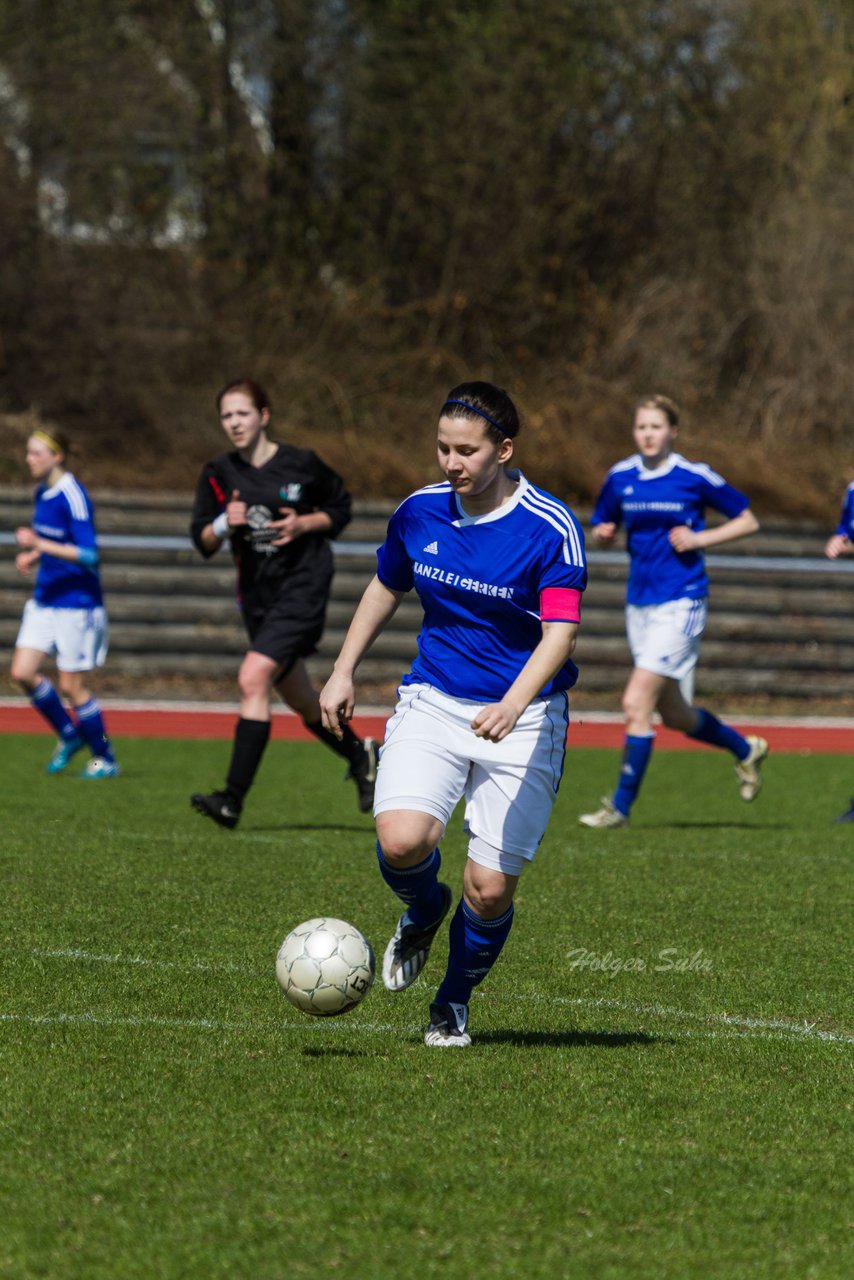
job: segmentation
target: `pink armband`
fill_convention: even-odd
[[[540,617],[542,622],[556,621],[576,623],[580,623],[581,590],[555,587],[543,589],[540,594]]]

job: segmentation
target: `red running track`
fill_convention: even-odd
[[[190,704],[146,706],[133,704],[105,702],[104,709],[110,735],[116,738],[126,737],[190,739],[226,739],[231,737],[237,717],[237,709]],[[740,732],[759,734],[767,739],[772,749],[779,752],[845,754],[854,754],[854,721],[809,719],[733,720]],[[579,712],[572,720],[568,740],[571,746],[617,748],[623,743],[623,726],[618,719]],[[10,701],[0,705],[0,733],[52,734],[50,729],[28,703]],[[311,736],[298,717],[284,712],[273,715],[272,738],[276,740],[310,740]],[[352,725],[358,733],[382,739],[387,715],[377,710],[356,716]],[[656,748],[687,750],[705,749],[703,745],[675,732],[658,727]]]

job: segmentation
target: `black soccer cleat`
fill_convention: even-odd
[[[373,809],[375,785],[377,774],[378,750],[377,744],[373,738],[364,738],[362,755],[357,763],[351,765],[346,776],[346,780],[353,780],[357,789],[359,808],[361,812],[369,812]]]
[[[231,794],[225,791],[216,791],[210,794],[195,794],[191,796],[191,805],[199,813],[210,818],[222,827],[233,829],[238,823],[241,812],[241,807]]]

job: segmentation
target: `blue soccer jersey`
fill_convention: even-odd
[[[578,620],[570,604],[586,586],[587,576],[583,534],[574,516],[560,501],[532,485],[521,474],[514,495],[501,507],[483,516],[468,516],[448,482],[419,489],[400,505],[390,520],[386,540],[378,552],[378,578],[390,590],[404,592],[415,588],[425,613],[416,658],[403,684],[428,683],[451,695],[477,701],[501,700],[542,638],[541,592],[550,598],[549,620]],[[577,666],[569,660],[540,693],[541,698],[572,687],[578,676]],[[566,601],[565,617],[553,609],[555,601]]]
[[[36,490],[33,523],[34,530],[42,538],[59,543],[68,544],[97,551],[97,542],[92,504],[85,490],[70,472],[66,472],[55,485],[49,488],[42,485]],[[44,551],[40,558],[34,592],[35,601],[43,606],[73,608],[93,608],[103,604],[99,575],[95,565],[88,567],[52,556]]]
[[[854,482],[847,487],[843,502],[839,523],[836,530],[836,534],[846,537],[854,543]]]
[[[700,598],[707,595],[709,586],[703,554],[699,551],[677,553],[667,537],[672,528],[684,525],[697,532],[705,528],[705,509],[709,507],[732,519],[749,507],[749,499],[704,463],[692,463],[674,452],[655,470],[646,469],[639,453],[618,463],[609,471],[597,501],[591,521],[593,525],[612,522],[626,528],[627,546],[631,562],[627,590],[627,603],[635,605],[652,605],[684,598]]]

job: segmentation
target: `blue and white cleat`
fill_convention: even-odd
[[[73,756],[85,746],[84,740],[81,736],[77,735],[69,739],[60,739],[46,767],[47,774],[56,774],[66,770]]]
[[[441,913],[433,925],[422,929],[411,923],[406,912],[401,916],[394,934],[386,947],[382,970],[383,983],[388,990],[397,991],[405,990],[415,981],[425,964],[434,938],[452,903],[452,892],[449,885],[439,882],[443,900]]]
[[[120,775],[120,768],[117,762],[108,760],[103,757],[92,757],[80,776],[85,779],[93,779],[112,778]]]
[[[468,1005],[453,1003],[434,1004],[430,1005],[430,1022],[425,1033],[424,1043],[431,1047],[468,1047],[471,1043],[471,1038],[468,1032]]]

